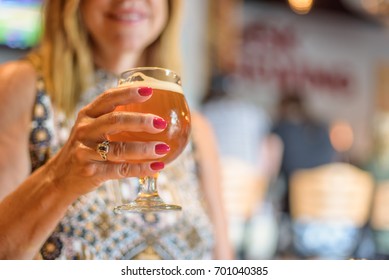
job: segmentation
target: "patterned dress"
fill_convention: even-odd
[[[194,150],[194,146],[191,141],[185,151],[173,162],[168,165],[160,175],[158,180],[160,196],[168,203],[176,203],[184,207],[182,211],[140,214],[136,213],[115,214],[112,209],[117,205],[134,198],[137,192],[137,180],[133,178],[116,181],[109,181],[95,191],[82,196],[69,207],[65,216],[42,247],[38,258],[49,259],[211,259],[214,243],[213,229],[205,208],[203,196],[199,184]],[[45,92],[43,82],[39,81],[34,111],[31,125],[30,150],[33,171],[47,161],[64,143],[68,136],[73,120],[65,120],[64,115],[53,107],[49,97]],[[97,82],[96,86],[87,91],[83,96],[79,105],[80,108],[106,89],[116,85],[116,78],[102,71],[96,71]]]

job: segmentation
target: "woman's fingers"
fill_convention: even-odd
[[[92,161],[126,162],[143,162],[152,160],[160,158],[167,154],[170,150],[170,146],[165,143],[161,142],[109,142],[106,145],[107,148],[101,150],[97,149],[98,143],[95,148],[88,147],[84,145],[80,145],[80,148],[77,154],[78,160],[83,160],[88,159]]]
[[[147,87],[140,88],[126,87],[117,87],[103,93],[92,102],[81,110],[71,135],[68,147],[74,147],[66,155],[71,156],[75,174],[81,178],[90,178],[92,184],[96,186],[109,179],[116,179],[128,177],[139,177],[152,175],[164,168],[163,158],[171,149],[166,143],[157,141],[143,142],[126,141],[114,135],[123,132],[135,133],[142,132],[153,134],[161,132],[167,127],[167,122],[157,115],[144,113],[119,111],[115,111],[117,106],[133,103],[145,102],[152,95],[152,89]]]
[[[110,179],[119,179],[131,177],[138,177],[151,176],[164,168],[164,162],[155,161],[154,162],[140,163],[107,163],[105,164],[99,163],[99,165],[96,169],[100,171],[101,176],[107,177]]]
[[[88,116],[94,118],[110,112],[114,111],[117,106],[132,103],[137,103],[146,101],[152,94],[152,88],[146,87],[133,87],[123,86],[121,87],[113,88],[106,91],[98,96],[95,101],[86,106],[82,111]]]
[[[122,132],[143,132],[155,134],[164,130],[168,123],[158,115],[134,112],[119,111],[115,111],[117,106],[131,103],[144,102],[152,95],[152,88],[148,87],[135,87],[123,86],[121,87],[113,88],[106,91],[100,95],[91,103],[82,109],[78,116],[77,122],[74,128],[73,133],[74,138],[88,146],[90,146],[97,142],[111,139],[110,136]]]
[[[163,142],[141,142],[119,143],[113,142],[109,144],[105,160],[96,149],[99,144],[95,144],[94,148],[89,147],[82,143],[78,142],[68,142],[55,156],[51,162],[51,169],[56,174],[58,186],[71,189],[68,191],[77,193],[78,195],[86,193],[101,185],[105,181],[113,179],[119,179],[127,177],[136,177],[151,176],[164,168],[163,156],[169,152],[170,147]]]
[[[82,125],[77,126],[75,133],[76,133],[78,139],[87,143],[94,143],[101,140],[110,139],[110,136],[122,132],[145,132],[154,134],[162,131],[167,127],[167,122],[163,119],[153,114],[146,114],[130,112],[110,112],[112,113],[105,114],[95,119],[90,119]]]

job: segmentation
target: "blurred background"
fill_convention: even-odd
[[[183,79],[184,90],[192,108],[203,112],[214,128],[221,157],[223,192],[229,219],[230,235],[238,259],[389,259],[389,0],[183,0],[185,5],[182,40],[184,62]],[[0,63],[19,58],[37,44],[42,28],[40,21],[41,0],[0,0]]]

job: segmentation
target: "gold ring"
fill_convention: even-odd
[[[109,144],[110,144],[108,140],[107,140],[103,141],[104,142],[98,144],[96,150],[100,155],[103,160],[106,161],[107,159],[107,155],[109,151]]]

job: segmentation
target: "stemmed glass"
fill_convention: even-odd
[[[153,88],[153,94],[151,98],[142,103],[134,103],[123,106],[118,106],[116,110],[147,113],[151,113],[163,118],[167,122],[167,126],[164,131],[156,134],[152,134],[143,132],[123,132],[111,136],[109,140],[118,142],[135,141],[162,141],[170,146],[170,151],[163,157],[157,160],[168,164],[179,156],[184,149],[188,142],[191,128],[191,118],[189,108],[186,101],[181,84],[181,77],[174,72],[168,69],[153,67],[139,67],[128,70],[122,73],[119,80],[119,86],[128,85],[136,87],[149,87]],[[114,207],[115,214],[123,211],[140,212],[149,212],[169,210],[181,210],[181,206],[169,204],[166,204],[160,197],[158,193],[157,184],[158,172],[153,176],[147,176],[139,179],[139,192],[136,199],[129,203]]]

